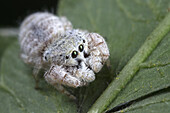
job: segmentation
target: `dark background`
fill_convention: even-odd
[[[46,11],[51,12],[56,14],[57,12],[57,10],[58,0],[1,0],[0,3],[0,27],[18,27],[25,17],[30,14],[35,12],[42,11]]]

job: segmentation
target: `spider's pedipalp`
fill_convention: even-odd
[[[51,67],[48,72],[46,72],[44,76],[47,82],[52,85],[59,84],[65,85],[76,88],[82,86],[83,84],[80,80],[75,77],[74,77],[63,68],[61,67],[63,66],[59,66],[55,65],[56,66],[51,66]]]
[[[89,64],[91,67],[96,73],[99,72],[105,63],[106,61],[109,57],[110,56],[108,47],[103,37],[100,35],[96,33],[88,33],[86,36],[86,37],[88,41],[88,45],[89,49],[90,57],[88,61],[89,61]]]

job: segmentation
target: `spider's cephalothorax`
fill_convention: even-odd
[[[44,76],[47,82],[66,94],[71,95],[66,91],[65,91],[61,85],[64,85],[72,87],[79,87],[85,85],[90,82],[92,82],[95,78],[95,73],[99,72],[108,58],[109,56],[109,50],[107,45],[103,37],[96,33],[89,33],[85,31],[77,29],[73,29],[71,23],[64,17],[57,17],[52,14],[48,13],[35,13],[26,18],[20,27],[19,40],[21,48],[21,57],[25,62],[34,66],[34,69],[33,73],[36,79],[38,73],[41,68],[47,70]]]
[[[88,44],[86,39],[84,38],[85,34],[78,30],[67,30],[65,34],[60,36],[60,38],[59,39],[55,39],[49,44],[44,53],[43,56],[44,61],[50,62],[52,63],[56,63],[56,65],[74,66],[78,66],[81,62],[85,62],[86,64],[86,60],[88,52]]]

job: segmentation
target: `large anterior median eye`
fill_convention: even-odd
[[[82,45],[83,44],[79,45],[79,50],[81,53],[84,49],[84,46]]]
[[[71,58],[76,58],[78,56],[78,52],[74,50],[75,51],[73,51],[71,56],[73,57]]]

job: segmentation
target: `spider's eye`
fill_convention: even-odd
[[[66,56],[66,59],[70,58],[68,57],[70,56]]]
[[[71,58],[76,58],[78,56],[78,52],[77,51],[73,51],[71,56],[73,57]]]
[[[85,43],[85,40],[83,38],[83,43]]]
[[[79,46],[79,51],[82,52],[84,50],[84,46],[82,45]]]
[[[47,62],[47,57],[45,55],[45,59]]]
[[[45,53],[44,57],[45,61],[48,61],[49,52]]]

